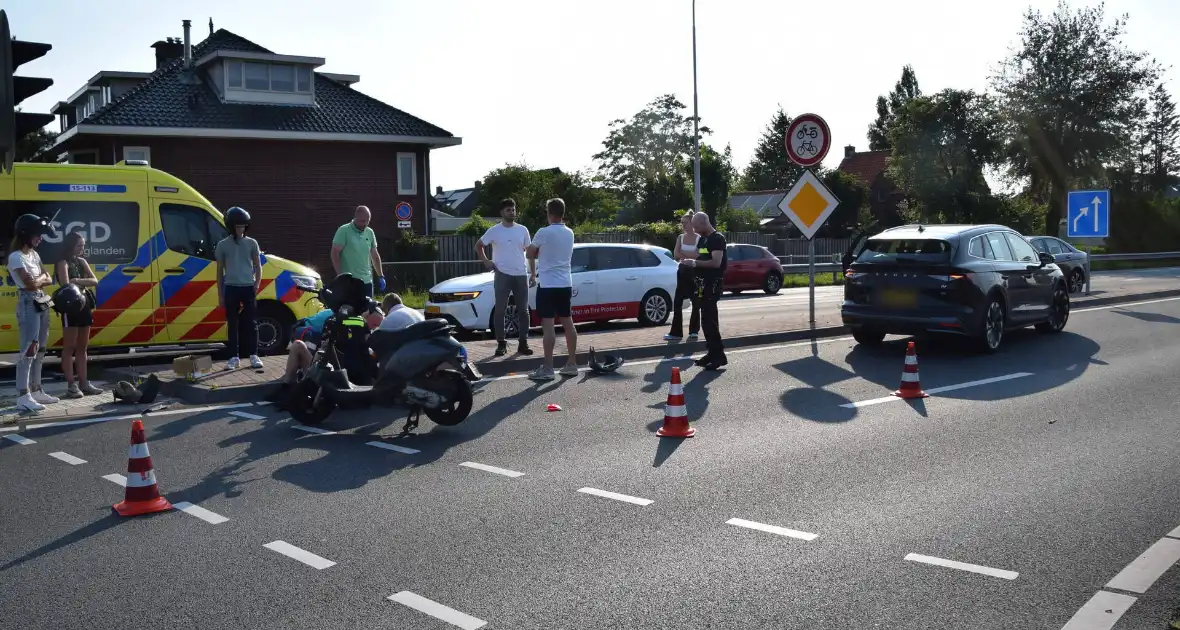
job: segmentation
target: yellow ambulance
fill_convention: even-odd
[[[69,232],[81,232],[86,238],[85,257],[99,279],[90,346],[97,349],[225,342],[227,335],[224,310],[218,306],[214,245],[227,235],[222,214],[201,194],[177,178],[137,160],[110,166],[59,164],[15,163],[12,174],[0,173],[0,271],[4,285],[0,294],[0,354],[20,351],[16,318],[16,286],[6,266],[16,217],[30,212],[51,220],[58,235],[44,238],[38,250],[47,272],[62,258],[63,236]],[[292,324],[323,309],[317,298],[297,289],[322,287],[320,276],[310,268],[278,257],[262,254],[263,279],[258,297],[259,354],[285,353]],[[61,319],[53,312],[49,339],[50,351],[61,348]]]

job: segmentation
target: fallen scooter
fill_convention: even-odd
[[[471,380],[478,380],[478,374],[468,364],[463,346],[450,335],[454,328],[444,320],[432,319],[395,331],[373,330],[368,337],[368,344],[377,366],[375,382],[371,385],[357,385],[350,381],[347,369],[343,368],[339,348],[356,341],[350,336],[357,334],[345,323],[349,318],[372,311],[377,304],[364,293],[364,283],[349,274],[342,274],[322,289],[300,289],[319,296],[322,303],[334,313],[324,324],[320,341],[310,367],[292,388],[286,406],[295,420],[306,425],[319,425],[336,409],[359,409],[374,406],[402,406],[410,408],[404,432],[415,429],[423,412],[435,423],[446,426],[457,425],[468,417],[474,404]],[[455,369],[456,365],[465,371],[467,375]]]

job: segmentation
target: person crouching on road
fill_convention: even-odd
[[[683,304],[686,299],[690,301],[690,317],[688,329],[688,341],[696,341],[700,327],[700,301],[697,296],[697,288],[695,276],[692,267],[680,266],[678,270],[670,332],[663,337],[667,341],[681,341],[683,332]],[[688,258],[697,258],[699,235],[692,229],[692,220],[694,213],[690,211],[681,218],[682,232],[677,238],[674,250],[674,257],[678,261]]]
[[[245,235],[251,220],[250,214],[240,207],[233,207],[226,212],[225,223],[231,234],[216,244],[215,253],[217,271],[219,306],[225,309],[228,333],[228,348],[231,354],[226,370],[236,370],[240,364],[240,358],[249,357],[252,369],[263,369],[263,363],[257,355],[257,338],[256,321],[257,309],[256,296],[260,289],[262,274],[259,243],[252,238]]]
[[[722,293],[723,278],[727,263],[726,239],[714,229],[706,212],[697,212],[693,218],[693,230],[700,235],[697,258],[686,258],[681,260],[679,264],[695,269],[701,300],[702,322],[707,350],[706,355],[696,361],[696,365],[709,370],[715,370],[727,364],[724,348],[719,328],[718,303]]]
[[[19,394],[16,404],[18,408],[27,411],[40,411],[45,409],[44,405],[56,403],[60,400],[42,391],[42,367],[48,336],[51,298],[45,294],[43,288],[52,284],[51,275],[43,270],[41,259],[35,248],[40,244],[44,235],[56,233],[48,221],[36,215],[26,214],[17,218],[8,261],[9,274],[18,291],[16,312],[21,352],[16,368],[16,384]]]
[[[519,338],[518,353],[524,355],[532,355],[533,351],[528,347],[529,320],[528,301],[528,280],[525,253],[531,241],[529,230],[525,226],[515,223],[516,211],[515,201],[509,197],[499,203],[502,222],[490,227],[476,243],[476,253],[486,267],[494,272],[494,284],[495,305],[493,317],[493,327],[497,342],[495,356],[506,355],[505,316],[510,294],[515,298],[517,330]],[[493,246],[492,259],[488,259],[484,248],[489,245]]]
[[[61,358],[62,370],[68,385],[66,397],[74,399],[89,395],[102,394],[103,390],[90,384],[87,377],[88,344],[96,299],[91,290],[99,284],[95,275],[83,255],[85,250],[85,236],[79,232],[70,232],[64,239],[64,257],[55,264],[55,273],[59,285],[63,287],[72,284],[79,288],[86,302],[76,314],[61,313],[63,332]]]
[[[555,320],[559,320],[564,330],[568,355],[567,363],[560,371],[561,376],[577,376],[578,370],[576,354],[577,334],[571,315],[572,289],[573,284],[571,272],[574,232],[564,224],[565,202],[558,197],[547,201],[546,208],[549,225],[538,230],[527,252],[530,265],[530,285],[538,285],[536,293],[536,311],[542,321],[543,333],[544,364],[528,375],[531,380],[546,381],[554,379]]]

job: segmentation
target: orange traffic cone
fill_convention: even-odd
[[[663,425],[657,432],[657,436],[664,437],[686,438],[695,436],[696,429],[689,426],[679,367],[673,367],[672,369],[669,393],[667,398],[665,416]]]
[[[159,492],[145,435],[142,421],[137,419],[133,421],[129,451],[128,472],[125,489],[125,499],[112,507],[118,514],[125,517],[141,515],[171,510],[173,507]]]
[[[901,378],[901,386],[892,395],[905,399],[912,399],[929,397],[922,389],[920,385],[919,371],[914,342],[910,341],[907,346],[907,350]]]

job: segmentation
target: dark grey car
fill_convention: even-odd
[[[1030,243],[1040,252],[1047,253],[1053,256],[1056,263],[1061,269],[1066,278],[1070,293],[1078,293],[1082,291],[1086,282],[1087,266],[1087,254],[1067,242],[1057,238],[1048,236],[1029,238]]]

